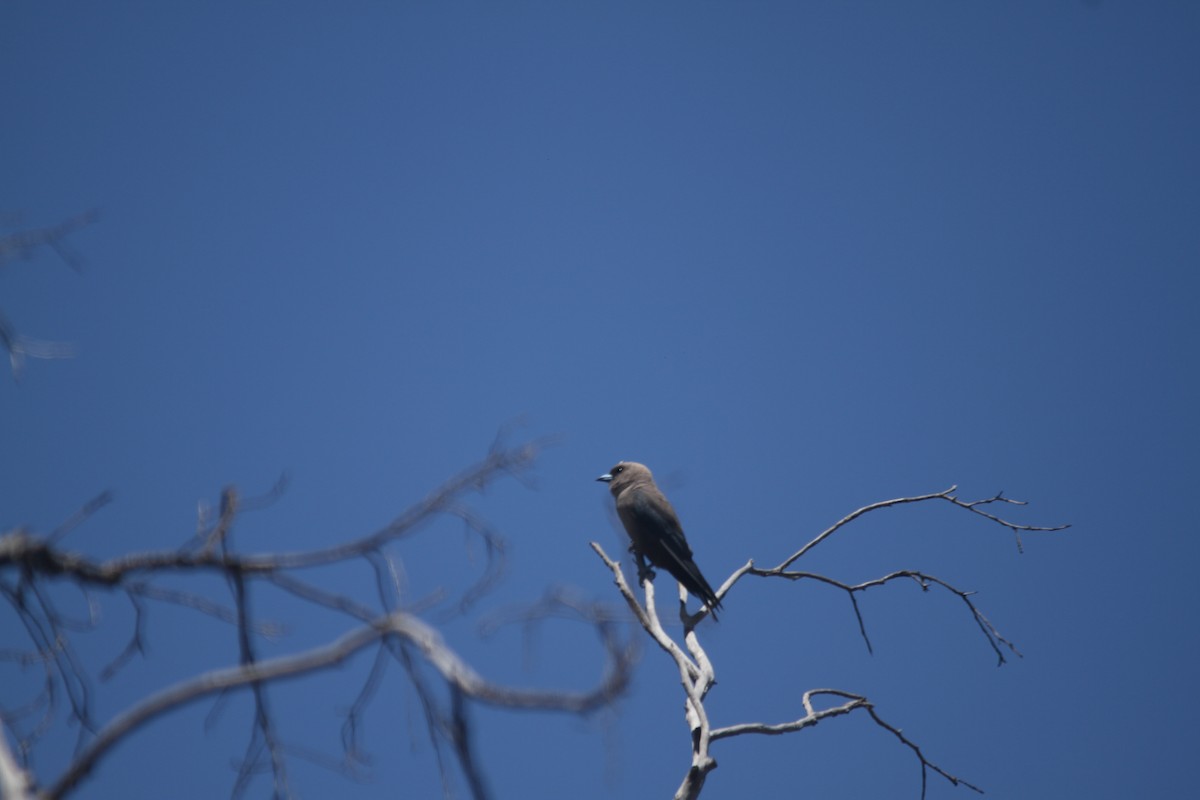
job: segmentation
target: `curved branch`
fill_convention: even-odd
[[[686,672],[687,679],[694,679],[699,673],[699,668],[665,632],[653,608],[654,594],[653,583],[649,581],[644,583],[647,599],[647,609],[641,606],[627,582],[618,562],[612,560],[598,543],[593,541],[590,546],[613,573],[615,583],[640,624],[663,650]]]
[[[991,498],[975,501],[962,501],[953,494],[958,486],[952,486],[945,491],[923,495],[898,498],[874,503],[860,508],[840,520],[828,528],[783,561],[774,569],[781,572],[812,549],[846,525],[867,513],[881,509],[934,500],[943,500],[994,522],[1013,531],[1018,538],[1018,547],[1021,548],[1019,532],[1055,532],[1070,528],[1069,524],[1048,527],[1024,525],[1012,522],[983,511],[978,507],[998,502],[1016,505],[1026,505],[1026,502],[1003,497],[1002,492]]]
[[[19,258],[29,260],[40,247],[49,247],[55,250],[68,266],[77,271],[81,268],[81,259],[65,247],[64,240],[68,235],[96,221],[98,217],[97,210],[91,209],[66,220],[56,225],[38,229],[27,230],[0,236],[0,268],[9,261]]]
[[[691,657],[665,632],[656,612],[654,583],[648,579],[642,581],[646,602],[644,607],[640,604],[630,588],[618,563],[610,559],[598,543],[590,542],[592,548],[613,573],[615,583],[641,625],[660,647],[675,663],[679,671],[681,685],[685,693],[685,713],[692,739],[692,764],[675,796],[676,800],[691,800],[700,794],[706,775],[718,766],[709,753],[711,727],[704,704],[704,699],[716,681],[713,667],[695,634],[695,625],[707,616],[704,612],[693,615],[687,614],[685,605],[681,602],[680,617],[684,631],[684,640]],[[681,600],[684,591],[680,586]]]
[[[286,570],[320,566],[370,555],[387,543],[413,531],[436,514],[447,513],[462,517],[464,513],[454,504],[464,493],[481,491],[504,474],[515,473],[529,467],[547,440],[539,440],[508,449],[494,450],[482,461],[439,487],[422,501],[409,509],[379,531],[343,544],[317,550],[244,555],[207,548],[199,551],[159,551],[130,554],[105,561],[95,561],[81,554],[58,549],[49,542],[18,528],[0,537],[0,567],[18,564],[36,573],[54,576],[65,575],[86,583],[108,586],[116,585],[134,573],[166,571],[207,571],[225,574],[266,574]]]
[[[696,635],[694,626],[704,615],[690,616],[681,611],[685,643],[694,661],[664,632],[653,607],[653,584],[645,581],[646,606],[639,605],[618,564],[610,559],[595,541],[591,546],[613,573],[615,582],[642,627],[679,666],[686,697],[686,717],[692,733],[693,761],[674,797],[678,800],[693,800],[699,796],[707,776],[717,765],[708,752],[711,742],[744,734],[779,735],[809,728],[825,718],[844,715],[862,707],[879,726],[892,733],[918,757],[922,767],[922,798],[925,794],[928,771],[934,771],[956,786],[961,784],[977,792],[982,790],[946,772],[925,758],[919,747],[880,717],[865,697],[831,689],[810,690],[803,695],[806,716],[786,723],[745,723],[711,730],[703,703],[716,678],[713,668]],[[784,578],[790,580],[812,579],[844,590],[850,599],[863,638],[870,652],[872,648],[856,594],[901,578],[911,579],[925,591],[935,584],[958,596],[966,605],[1002,665],[1006,660],[1001,644],[1020,657],[1020,653],[975,606],[970,592],[959,590],[940,578],[913,570],[903,570],[857,584],[848,584],[816,573],[793,571],[788,568],[812,549],[861,516],[880,509],[935,500],[942,500],[1012,530],[1021,549],[1020,533],[1026,531],[1061,531],[1070,526],[1041,527],[1015,523],[981,509],[996,502],[1023,506],[1024,502],[1004,497],[1002,492],[984,500],[963,501],[953,494],[957,488],[953,486],[945,491],[878,502],[859,508],[830,526],[772,569],[757,568],[753,558],[732,573],[715,593],[722,600],[744,575]],[[846,699],[846,703],[819,711],[812,706],[813,696],[832,695]]]
[[[411,608],[400,612],[401,577],[384,546],[412,532],[436,515],[457,517],[487,546],[488,566],[459,603],[460,612],[489,588],[503,559],[503,538],[465,505],[466,494],[483,490],[505,474],[519,472],[532,464],[544,440],[504,448],[495,445],[483,460],[444,484],[378,531],[332,547],[300,552],[240,554],[233,549],[231,534],[239,512],[274,499],[282,490],[283,480],[263,499],[242,499],[233,486],[222,491],[219,516],[200,509],[195,537],[178,550],[127,554],[107,561],[61,548],[60,540],[111,498],[102,494],[48,536],[38,536],[23,527],[0,533],[0,575],[12,570],[20,582],[12,587],[0,580],[0,595],[10,602],[30,632],[47,673],[48,723],[62,682],[73,718],[82,725],[78,756],[45,796],[62,797],[91,772],[113,745],[155,717],[205,697],[224,696],[237,689],[253,689],[254,723],[234,791],[235,797],[269,759],[277,792],[288,793],[284,755],[294,750],[278,738],[266,691],[269,682],[333,667],[368,645],[382,648],[348,718],[348,742],[355,755],[361,754],[355,729],[381,675],[383,654],[403,652],[431,667],[456,698],[509,708],[585,714],[614,700],[627,688],[636,654],[634,644],[621,641],[610,621],[593,619],[607,657],[604,671],[591,691],[575,692],[513,688],[488,682],[446,644],[436,629],[414,616]],[[123,591],[135,608],[134,633],[105,676],[143,648],[143,599],[177,603],[237,625],[240,665],[199,675],[144,698],[102,727],[91,720],[82,667],[74,662],[70,643],[57,633],[66,622],[44,591],[56,579],[87,589],[98,586]],[[255,577],[302,600],[346,614],[363,626],[322,647],[273,660],[260,660],[252,636],[268,631],[251,611],[252,588]],[[361,557],[374,569],[381,608],[371,608],[297,578],[296,569],[353,560]],[[199,595],[161,587],[171,573],[209,572],[225,577],[234,600],[231,608]],[[438,720],[467,722],[465,707],[452,718],[435,709]]]
[[[756,568],[753,558],[732,573],[719,588],[715,594],[722,600],[744,575],[751,573],[762,576],[769,574],[781,574],[796,561],[849,523],[870,512],[891,507],[934,500],[942,500],[1007,528],[1014,533],[1019,551],[1024,552],[1020,536],[1021,532],[1056,532],[1071,528],[1070,524],[1051,526],[1037,526],[1018,524],[984,511],[979,507],[998,502],[1013,505],[1027,505],[1027,502],[1004,497],[1002,492],[990,498],[973,501],[962,501],[953,494],[958,487],[952,486],[945,491],[922,495],[897,498],[867,505],[858,509],[844,517],[822,532],[776,566],[769,569]]]
[[[835,689],[814,689],[805,692],[801,700],[807,712],[805,716],[789,722],[772,724],[764,723],[745,723],[712,730],[711,737],[715,740],[750,734],[769,735],[779,735],[796,732],[814,726],[823,719],[846,715],[860,708],[865,709],[877,725],[891,733],[903,744],[910,748],[919,760],[922,770],[922,800],[926,795],[928,771],[933,771],[955,786],[961,785],[983,795],[982,789],[962,779],[947,772],[926,758],[919,746],[906,737],[901,730],[884,721],[866,697]],[[848,699],[846,703],[818,711],[812,705],[812,697],[830,695]]]
[[[525,710],[545,710],[581,713],[593,710],[609,702],[626,687],[629,677],[629,663],[619,660],[611,666],[599,685],[589,692],[580,693],[517,689],[490,683],[480,676],[446,644],[436,630],[408,614],[395,612],[349,632],[329,644],[296,654],[212,671],[182,682],[154,694],[119,715],[103,728],[44,796],[49,800],[64,797],[93,769],[100,758],[116,743],[159,715],[210,695],[236,688],[299,676],[341,663],[359,651],[387,637],[398,637],[413,645],[455,690],[470,698],[492,705]]]
[[[1003,636],[994,625],[978,608],[971,599],[973,592],[961,590],[941,579],[920,571],[900,570],[878,578],[852,585],[815,573],[790,571],[766,570],[750,567],[744,572],[759,577],[778,577],[794,581],[811,579],[846,591],[852,602],[862,637],[869,651],[874,652],[866,631],[865,624],[854,594],[877,586],[881,586],[898,579],[907,578],[917,583],[923,591],[928,591],[931,585],[937,585],[956,595],[966,604],[974,619],[998,658],[999,666],[1007,661],[1000,644],[1019,657],[1023,657],[1014,644]]]

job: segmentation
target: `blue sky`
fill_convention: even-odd
[[[719,675],[709,709],[718,724],[798,717],[801,691],[825,685],[865,694],[939,764],[1002,798],[1180,796],[1191,786],[1198,638],[1191,568],[1200,549],[1190,501],[1197,476],[1200,212],[1200,11],[1190,3],[1051,3],[162,4],[6,3],[0,13],[0,63],[8,108],[0,134],[0,209],[11,229],[48,225],[94,206],[102,220],[70,240],[87,264],[78,275],[50,255],[0,270],[0,307],[22,334],[76,343],[77,359],[31,363],[21,383],[0,380],[0,525],[48,530],[105,488],[117,499],[67,542],[96,556],[178,546],[194,529],[196,504],[231,483],[255,495],[287,469],[293,482],[281,502],[238,523],[243,548],[310,548],[373,530],[484,452],[501,426],[521,418],[529,435],[562,434],[539,462],[533,487],[508,482],[476,503],[511,542],[510,569],[487,608],[534,601],[552,584],[616,603],[615,590],[587,541],[620,550],[598,475],[619,458],[649,463],[677,505],[700,566],[715,584],[748,559],[774,564],[845,513],[873,501],[960,485],[965,498],[1004,492],[1031,502],[1019,522],[1075,525],[1068,533],[1027,536],[1020,556],[1006,531],[940,508],[904,508],[855,525],[807,556],[803,567],[851,582],[918,567],[967,589],[1026,657],[1002,668],[954,599],[895,585],[862,598],[876,653],[866,654],[845,597],[813,586],[742,582],[703,634]],[[496,797],[663,797],[674,791],[687,765],[687,736],[674,667],[648,648],[630,697],[598,720],[478,712],[481,753]],[[920,776],[910,754],[864,719],[844,718],[792,737],[720,742],[705,797],[773,796],[798,785],[820,797],[918,797]],[[223,797],[249,728],[242,699],[206,735],[204,706],[156,724],[102,765],[82,797]],[[299,761],[294,773],[305,796],[437,796],[438,775],[404,682],[394,673],[369,720],[375,782],[350,788]],[[154,609],[150,657],[101,690],[100,709],[114,714],[145,690],[237,659],[233,631],[196,614]],[[448,626],[449,639],[495,680],[581,687],[596,677],[589,640],[568,626],[546,628],[528,660],[515,630],[481,641],[472,618]],[[336,754],[338,710],[351,701],[364,664],[278,690],[296,738]],[[463,580],[462,532],[448,524],[400,548],[415,596]],[[81,643],[99,661],[124,646],[129,618],[118,597],[105,603],[106,627]],[[345,626],[333,618],[300,625],[277,653],[329,639]],[[38,765],[56,771],[71,742],[52,738]],[[5,646],[21,637],[11,613],[0,618]],[[933,780],[930,798],[970,795]],[[349,569],[331,584],[348,590],[363,577]]]

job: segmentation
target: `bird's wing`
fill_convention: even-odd
[[[692,553],[684,535],[682,527],[672,506],[660,492],[641,489],[635,489],[629,492],[630,496],[626,508],[644,537],[655,540],[659,544],[675,558],[682,561],[692,558]]]

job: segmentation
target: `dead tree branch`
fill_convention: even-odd
[[[249,692],[253,710],[250,734],[233,783],[233,796],[243,793],[259,774],[270,773],[275,797],[292,797],[287,758],[297,756],[353,776],[354,766],[368,763],[360,737],[362,721],[391,660],[399,664],[421,698],[439,759],[445,743],[457,759],[460,773],[477,798],[487,795],[483,767],[471,744],[470,704],[482,704],[507,709],[588,714],[615,701],[627,688],[637,648],[617,635],[611,611],[579,616],[596,629],[606,666],[592,687],[582,691],[511,687],[489,681],[447,644],[435,627],[419,617],[422,605],[403,606],[398,563],[388,548],[441,516],[465,521],[470,532],[484,542],[488,562],[455,605],[459,612],[483,596],[503,568],[504,543],[499,533],[467,506],[468,498],[503,477],[529,468],[542,445],[536,441],[512,447],[494,446],[484,460],[442,485],[377,532],[321,549],[279,553],[245,553],[235,550],[232,533],[240,513],[266,503],[243,499],[234,486],[222,490],[219,514],[201,512],[196,534],[180,549],[133,553],[102,561],[62,546],[62,539],[110,501],[107,493],[88,503],[46,537],[21,527],[0,535],[0,594],[25,628],[31,647],[0,655],[42,669],[41,691],[24,706],[0,708],[0,722],[11,729],[22,763],[56,719],[64,715],[80,729],[77,755],[61,775],[39,790],[45,798],[65,798],[98,768],[112,747],[161,716],[208,697],[219,705],[237,691]],[[146,651],[145,620],[153,603],[171,603],[215,618],[233,627],[239,651],[238,664],[192,676],[149,696],[106,722],[93,711],[90,671],[71,645],[71,632],[96,620],[71,620],[56,607],[50,592],[52,585],[70,585],[88,593],[120,592],[134,607],[134,630],[124,649],[99,674],[106,678]],[[373,661],[344,720],[342,760],[330,758],[285,741],[275,721],[270,688],[276,681],[320,672],[347,661],[363,650],[374,650]],[[331,642],[289,655],[264,659],[257,642],[263,635],[278,636],[280,627],[258,615],[256,598],[264,591],[280,591],[304,608],[326,608],[351,620],[354,626]],[[378,603],[366,604],[309,580],[314,568],[356,561],[367,565],[376,577]],[[228,603],[168,585],[172,578],[191,574],[222,575],[228,588]],[[438,681],[448,690],[449,704],[439,700]]]
[[[926,796],[928,771],[932,771],[942,776],[953,785],[962,785],[982,795],[983,790],[964,780],[950,774],[927,759],[918,746],[904,735],[901,730],[884,721],[866,697],[834,689],[815,689],[804,692],[801,702],[806,711],[806,716],[789,722],[772,724],[762,723],[743,723],[713,730],[710,737],[715,740],[750,734],[769,735],[779,735],[796,732],[814,726],[824,719],[846,715],[857,709],[864,709],[878,726],[891,733],[903,744],[912,750],[920,762],[922,770],[921,798]],[[812,697],[830,695],[848,699],[843,704],[820,710],[813,708]]]
[[[418,619],[402,612],[396,612],[348,632],[329,644],[296,654],[208,672],[153,694],[116,717],[103,728],[70,767],[44,794],[50,800],[62,797],[92,770],[101,757],[117,742],[154,718],[210,695],[236,688],[265,684],[282,678],[299,676],[340,664],[364,648],[388,637],[395,637],[412,645],[437,671],[445,681],[466,696],[490,705],[521,710],[541,710],[585,713],[606,704],[622,692],[629,675],[623,670],[612,670],[594,690],[581,693],[559,692],[512,688],[491,683],[483,678],[446,644],[438,632]]]
[[[680,618],[684,648],[666,633],[655,608],[653,583],[643,579],[644,603],[640,601],[628,583],[618,562],[611,559],[595,541],[590,545],[614,576],[614,582],[639,624],[676,665],[684,692],[685,716],[692,739],[692,761],[675,795],[676,800],[694,800],[700,796],[709,773],[718,766],[709,749],[715,742],[741,735],[780,735],[806,730],[822,720],[864,710],[879,727],[889,732],[914,753],[922,768],[921,799],[925,797],[929,772],[933,772],[952,784],[983,793],[978,787],[950,773],[928,759],[917,744],[904,735],[900,729],[883,720],[867,697],[835,689],[811,689],[800,697],[806,715],[785,723],[741,723],[713,728],[704,707],[704,699],[715,684],[715,670],[697,636],[696,625],[707,615],[704,609],[692,616],[686,612],[686,594],[680,586]],[[839,520],[774,567],[766,569],[756,567],[753,558],[729,576],[716,593],[722,600],[744,576],[785,579],[790,581],[811,580],[846,591],[869,652],[873,652],[857,597],[858,593],[902,579],[912,580],[925,592],[936,586],[960,598],[1002,664],[1006,662],[1005,649],[1020,656],[1015,646],[985,617],[972,599],[972,592],[964,591],[935,576],[917,570],[901,570],[855,585],[815,573],[792,570],[791,566],[813,548],[864,515],[880,509],[941,500],[1013,531],[1020,549],[1022,532],[1051,532],[1065,530],[1069,525],[1046,527],[1015,523],[982,509],[995,503],[1025,506],[1025,502],[1005,498],[1002,493],[983,500],[964,501],[955,496],[956,486],[944,491],[925,495],[898,498],[864,506]],[[847,702],[819,710],[814,707],[813,698],[821,696],[840,697]]]
[[[78,271],[83,264],[79,256],[68,248],[65,242],[67,236],[95,222],[99,216],[97,210],[91,209],[55,225],[43,228],[15,232],[0,237],[0,269],[9,262],[18,259],[31,260],[40,248],[47,247],[53,249],[68,266]]]
[[[82,267],[82,259],[66,245],[66,237],[79,229],[91,224],[97,219],[97,211],[91,210],[51,227],[22,231],[0,236],[0,269],[16,259],[32,260],[37,251],[44,247],[54,250],[67,265],[78,272]],[[0,347],[9,353],[10,367],[14,380],[20,382],[27,358],[50,359],[72,358],[75,354],[75,348],[69,343],[38,339],[20,334],[4,314],[0,310]]]

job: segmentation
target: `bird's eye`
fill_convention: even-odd
[[[611,471],[614,475],[618,474],[623,471],[624,467],[622,466],[616,466]]]

